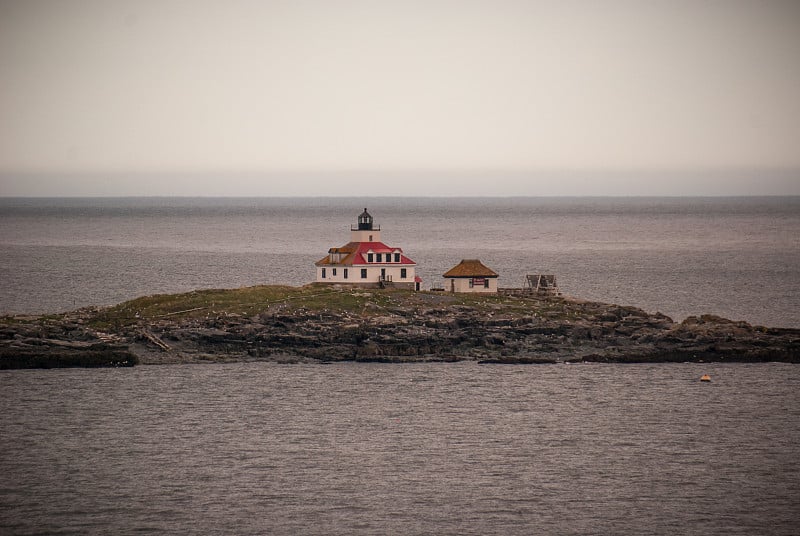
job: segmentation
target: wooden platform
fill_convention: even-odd
[[[540,294],[551,295],[560,295],[560,291],[558,287],[555,275],[549,274],[528,274],[526,276],[527,290]]]

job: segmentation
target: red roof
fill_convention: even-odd
[[[330,248],[329,253],[337,253],[345,255],[339,262],[330,262],[330,254],[314,264],[318,266],[333,265],[417,265],[414,261],[404,255],[401,248],[394,247],[390,247],[381,242],[350,242],[344,246],[337,248]],[[367,262],[367,256],[368,252],[379,254],[392,254],[392,262]],[[393,253],[400,253],[400,262],[393,262],[394,257]]]

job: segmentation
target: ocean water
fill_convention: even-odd
[[[716,364],[590,365],[367,364],[295,365],[242,363],[98,369],[0,371],[0,534],[758,534],[795,535],[800,522],[800,369],[790,364]],[[460,259],[477,257],[500,273],[501,287],[521,287],[525,273],[555,273],[564,293],[584,298],[635,305],[676,317],[709,312],[766,325],[800,327],[800,198],[763,198],[701,199],[0,199],[0,312],[56,312],[80,306],[110,304],[145,294],[260,284],[303,284],[313,280],[313,262],[349,239],[349,227],[366,205],[381,227],[385,243],[401,246],[417,263],[426,289]],[[697,381],[708,372],[712,383]]]
[[[794,535],[800,525],[800,368],[790,364],[517,365],[439,364],[370,364],[292,365],[243,363],[223,365],[158,366],[97,370],[25,370],[0,372],[0,534],[519,534]],[[702,373],[712,374],[711,384],[697,381]]]
[[[502,287],[522,287],[527,273],[554,273],[564,293],[581,298],[638,306],[650,312],[659,311],[681,321],[685,316],[709,313],[769,326],[800,327],[800,198],[409,198],[199,199],[177,198],[103,199],[0,199],[0,313],[58,312],[86,305],[109,305],[142,295],[186,291],[198,288],[227,288],[259,284],[301,285],[314,280],[313,262],[323,257],[329,248],[349,241],[349,229],[365,206],[381,226],[384,243],[401,247],[417,264],[425,289],[442,282],[441,274],[464,258],[478,258],[499,273]]]

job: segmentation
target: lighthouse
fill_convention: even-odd
[[[416,263],[405,255],[401,247],[391,247],[381,242],[381,226],[376,224],[366,208],[357,218],[357,223],[350,228],[350,241],[343,246],[330,248],[327,255],[315,263],[316,283],[378,288],[392,287],[398,288],[418,289],[421,281],[415,274]]]

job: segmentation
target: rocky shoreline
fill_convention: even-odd
[[[659,313],[650,314],[633,307],[521,293],[501,296],[474,296],[398,290],[362,290],[310,287],[254,287],[243,289],[201,291],[177,295],[145,297],[108,308],[88,308],[60,315],[7,317],[0,319],[0,368],[36,368],[245,361],[300,362],[447,362],[467,360],[488,363],[528,364],[570,362],[635,363],[700,361],[709,362],[800,362],[800,329],[767,328],[708,315],[691,317],[679,323]]]

